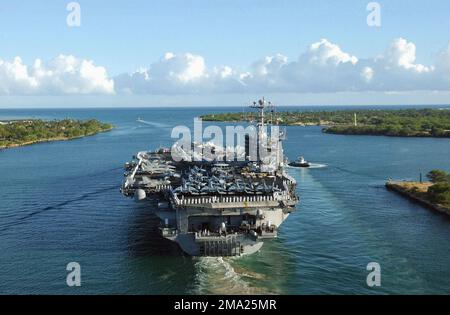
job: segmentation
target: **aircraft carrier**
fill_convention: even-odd
[[[176,143],[170,148],[161,148],[155,151],[137,153],[130,162],[125,164],[125,179],[120,190],[123,195],[134,198],[138,202],[149,202],[149,211],[153,211],[160,219],[159,229],[161,236],[177,243],[184,252],[192,256],[240,256],[255,253],[262,247],[264,241],[278,237],[278,229],[283,222],[295,209],[299,199],[295,192],[296,182],[285,170],[287,162],[284,156],[282,143],[285,138],[285,132],[281,132],[277,124],[272,104],[262,99],[250,106],[258,111],[257,121],[253,122],[254,133],[245,135],[244,147],[237,145],[233,148],[220,146],[211,142],[201,143],[190,142],[189,148]],[[213,158],[205,152],[214,153]],[[234,158],[229,160],[230,152]]]

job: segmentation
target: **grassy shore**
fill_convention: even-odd
[[[304,126],[324,126],[323,132],[335,134],[354,135],[377,135],[411,137],[450,137],[450,110],[444,109],[405,109],[403,110],[357,110],[353,111],[349,110],[335,111],[310,111],[306,112],[294,111],[279,112],[274,114],[268,113],[268,119],[281,125]],[[256,113],[220,113],[200,116],[203,120],[208,121],[234,122],[241,121],[257,121]]]
[[[450,215],[450,206],[441,204],[429,199],[427,192],[428,188],[432,186],[432,183],[405,182],[395,182],[391,181],[386,183],[386,187],[390,190],[394,191],[416,202],[434,210]]]
[[[84,137],[111,130],[113,127],[111,124],[103,123],[93,119],[84,121],[68,119],[62,120],[54,120],[50,121],[38,120],[24,120],[2,121],[0,125],[0,149],[29,145],[36,143],[52,141],[64,141]]]
[[[450,215],[450,175],[444,171],[440,170],[432,170],[427,176],[431,182],[393,181],[388,181],[386,184],[387,189],[394,191],[410,199],[435,210]]]

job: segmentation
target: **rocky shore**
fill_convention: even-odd
[[[431,201],[427,198],[427,194],[428,188],[434,184],[430,182],[419,183],[421,182],[395,181],[389,181],[385,184],[387,189],[395,192],[411,200],[428,208],[445,214],[450,215],[450,207],[447,207],[440,204],[435,203]]]

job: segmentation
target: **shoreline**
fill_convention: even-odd
[[[325,127],[322,131],[324,133],[332,135],[353,136],[366,136],[383,137],[387,137],[408,138],[429,138],[442,139],[446,139],[450,138],[450,136],[444,136],[424,135],[426,134],[418,135],[405,135],[397,134],[399,135],[394,134],[394,135],[390,134],[372,133],[373,134],[367,133],[353,133],[355,134],[341,132],[341,133],[337,132],[333,132],[327,131]]]
[[[427,138],[450,138],[450,111],[443,111],[436,109],[417,109],[411,108],[409,109],[366,109],[348,110],[293,111],[287,110],[276,112],[273,109],[270,117],[273,122],[281,126],[321,126],[323,133],[339,135],[358,135],[377,136]],[[226,112],[224,113],[219,113],[205,114],[200,116],[204,121],[215,122],[247,122],[258,121],[259,117],[251,113]]]
[[[421,192],[423,195],[423,188],[428,187],[432,185],[432,183],[424,183],[401,181],[389,181],[385,183],[386,189],[394,192],[404,197],[425,207],[430,209],[441,213],[450,216],[450,208],[439,204],[434,203],[430,201],[425,198],[420,196]],[[422,189],[422,192],[419,191]]]
[[[322,127],[327,127],[334,126],[337,124],[327,123],[311,123],[307,122],[303,123],[301,122],[298,122],[294,123],[279,123],[278,126],[290,126],[309,127],[313,127],[317,126]],[[203,122],[210,122],[229,123],[235,123],[242,122],[249,123],[252,121],[248,120],[216,120],[212,119],[210,120],[201,118]]]
[[[96,132],[90,133],[85,135],[73,137],[59,137],[43,139],[36,140],[24,142],[22,143],[15,143],[3,146],[0,146],[0,150],[4,150],[26,146],[42,143],[51,142],[64,141],[68,141],[78,139],[95,135],[100,133],[107,132],[111,131],[114,127],[112,127],[107,129]]]
[[[446,139],[450,138],[450,136],[437,136],[430,134],[414,134],[410,135],[394,134],[372,133],[356,133],[336,132],[327,130],[331,127],[347,127],[348,125],[332,123],[310,123],[297,122],[293,123],[281,123],[277,126],[289,127],[287,126],[302,127],[322,127],[322,133],[333,135],[352,136],[368,136],[389,137],[412,138],[427,138]],[[251,123],[247,120],[213,120],[203,119],[204,122],[234,123],[242,122]]]

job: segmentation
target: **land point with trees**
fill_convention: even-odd
[[[267,118],[281,125],[308,126],[323,126],[323,132],[332,134],[355,135],[376,135],[410,137],[450,137],[450,109],[429,109],[374,110],[350,110],[328,111],[286,111],[273,113],[268,111]],[[217,121],[226,122],[249,121],[255,121],[257,118],[254,113],[221,113],[200,116],[205,121]]]
[[[93,135],[102,132],[111,130],[114,127],[110,124],[104,123],[94,119],[84,121],[80,120],[65,119],[63,120],[53,120],[49,121],[41,120],[26,120],[4,121],[0,121],[0,149],[19,146],[48,141],[67,140]]]

